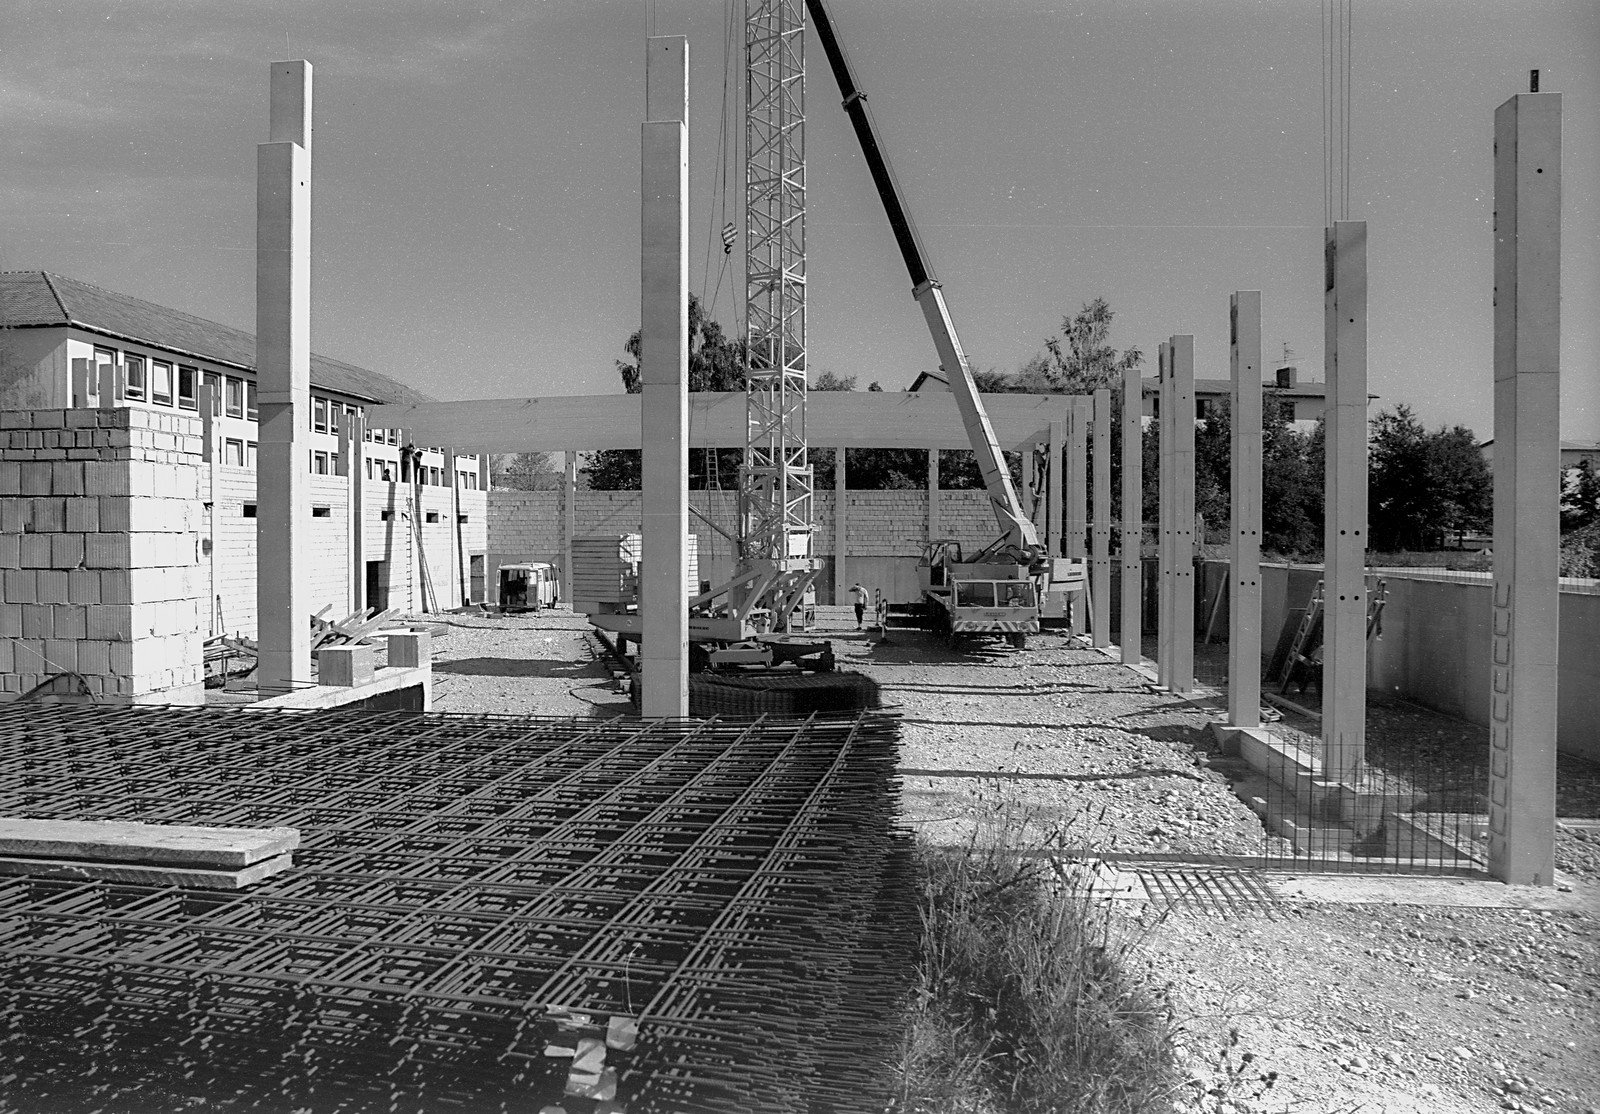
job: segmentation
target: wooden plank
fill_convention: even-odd
[[[186,864],[235,869],[292,851],[300,842],[299,832],[292,828],[251,828],[162,825],[120,821],[73,821],[0,817],[0,856],[34,856],[63,860]]]
[[[97,880],[158,885],[175,885],[224,890],[242,889],[292,867],[292,855],[283,854],[234,870],[182,866],[0,857],[0,875],[22,875],[80,880]]]
[[[571,451],[640,447],[641,413],[639,395],[619,394],[383,405],[367,409],[368,424],[378,428],[408,428],[415,443],[447,445],[476,452]],[[807,395],[807,437],[811,444],[862,448],[970,449],[970,443],[953,396],[948,393],[816,391]],[[1070,407],[1069,395],[985,394],[982,399],[1002,448],[1011,452],[1047,439],[1050,421],[1065,421]],[[689,443],[691,447],[744,447],[747,428],[746,399],[742,392],[690,394]]]

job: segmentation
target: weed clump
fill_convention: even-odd
[[[921,939],[915,994],[906,1024],[897,1110],[927,1114],[1014,1111],[1030,1114],[1169,1111],[1184,1082],[1173,1053],[1175,1024],[1166,999],[1128,959],[1138,940],[1114,931],[1105,909],[1096,901],[1090,874],[1039,852],[1040,840],[1028,839],[1027,822],[1000,818],[962,847],[940,848],[919,844]]]

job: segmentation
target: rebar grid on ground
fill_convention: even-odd
[[[247,1109],[352,1109],[462,1100],[472,1109],[513,1108],[565,1081],[570,1060],[545,1055],[563,1012],[638,1019],[641,1039],[632,1053],[612,1052],[625,1109],[784,1110],[883,1109],[883,1041],[913,934],[905,835],[896,827],[895,722],[879,715],[843,720],[579,721],[514,717],[0,705],[0,815],[300,828],[294,868],[242,892],[28,877],[0,879],[0,1101],[129,1110],[197,1096]],[[59,1064],[76,1061],[90,1070],[61,1076]]]

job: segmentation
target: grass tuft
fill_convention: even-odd
[[[919,843],[916,853],[920,878],[921,943],[915,994],[904,1031],[897,1110],[915,1114],[1022,1112],[1029,1114],[1170,1111],[1185,1079],[1174,1058],[1175,1023],[1166,998],[1129,960],[1138,939],[1117,930],[1094,897],[1091,877],[1037,854],[1037,848],[1061,845],[1015,816],[997,816],[964,846],[943,849]]]

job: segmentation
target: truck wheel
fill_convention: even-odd
[[[1022,649],[1026,648],[1027,638],[1025,633],[1017,632],[1008,635],[1008,640],[1011,646],[1017,649]]]

